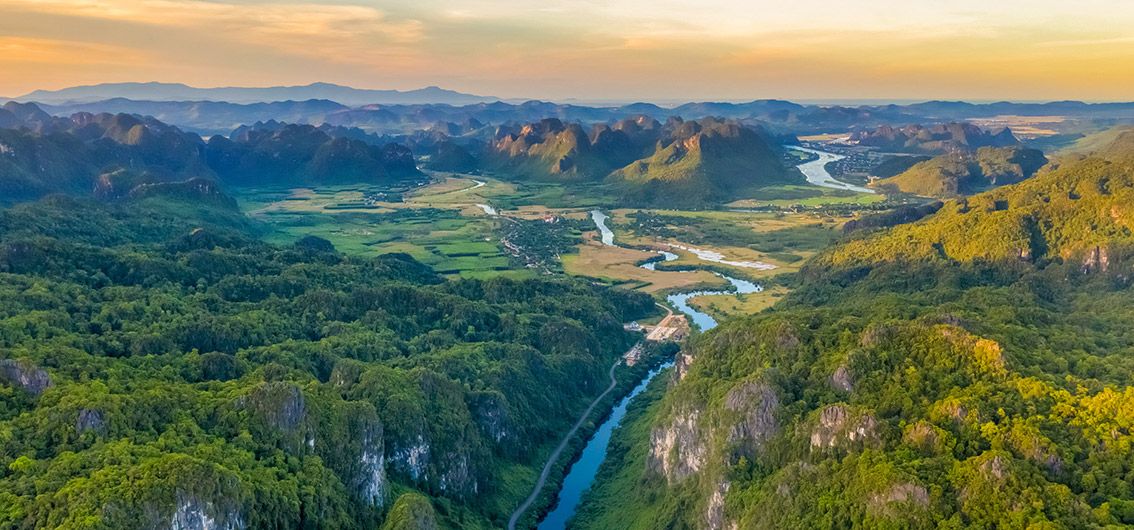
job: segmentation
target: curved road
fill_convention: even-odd
[[[609,387],[600,394],[588,407],[549,457],[530,495],[516,510],[509,519],[508,530],[514,530],[519,519],[536,499],[546,482],[552,467],[558,460],[567,445],[583,424],[600,401],[616,388],[617,382],[614,374],[615,370],[622,361],[620,357],[611,367],[609,371],[610,383]]]

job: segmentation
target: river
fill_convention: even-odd
[[[576,461],[571,465],[557,495],[557,504],[538,524],[538,530],[562,530],[574,515],[584,493],[590,488],[601,465],[605,459],[612,433],[624,417],[629,403],[644,390],[657,374],[673,365],[672,360],[649,372],[630,393],[618,403],[588,441]],[[697,310],[688,304],[689,299],[697,296],[752,293],[762,290],[762,286],[715,272],[729,283],[736,291],[700,291],[670,294],[666,300],[679,311],[687,315],[696,326],[704,332],[717,326],[717,321],[707,314]],[[610,217],[598,210],[592,210],[591,217],[600,232],[603,244],[614,247],[614,234],[605,223]],[[674,261],[680,257],[676,254],[665,251],[659,251],[664,261]],[[656,270],[656,260],[640,265],[649,270]],[[718,256],[707,256],[714,259],[701,258],[707,261],[720,262]]]
[[[670,361],[650,371],[635,388],[612,409],[609,416],[599,427],[588,441],[577,461],[573,463],[562,485],[558,495],[558,502],[554,510],[547,514],[538,525],[538,530],[560,530],[566,528],[566,524],[574,515],[583,494],[590,488],[601,465],[605,459],[612,433],[625,415],[630,402],[647,387],[649,383],[657,374],[674,365]]]
[[[788,146],[788,148],[807,153],[814,154],[820,156],[817,160],[805,163],[797,166],[804,175],[809,183],[818,186],[836,189],[853,191],[872,194],[876,192],[871,189],[842,182],[832,177],[825,167],[830,162],[844,159],[844,156],[805,147]]]
[[[609,246],[614,246],[614,235],[605,222],[610,218],[598,209],[595,209],[590,212],[592,219],[600,231],[602,244]]]
[[[667,362],[647,374],[637,386],[614,407],[608,417],[587,442],[577,461],[572,464],[557,496],[557,505],[538,524],[538,530],[562,530],[573,516],[583,495],[591,486],[600,467],[606,456],[612,432],[620,423],[630,402],[643,391],[657,374],[672,366],[673,362]],[[666,299],[676,309],[687,316],[703,332],[714,328],[719,324],[713,317],[689,305],[690,299],[701,296],[756,293],[764,290],[759,284],[714,272],[729,283],[733,290],[707,290],[669,294]],[[824,167],[827,163],[844,158],[839,155],[802,147],[791,148],[819,155],[820,159],[798,166],[809,182],[817,186],[870,193],[875,191],[841,182],[833,178]],[[688,251],[703,261],[726,264],[745,268],[766,269],[775,267],[761,262],[739,262],[726,260],[720,253],[675,245],[672,247]],[[597,209],[590,212],[591,218],[600,232],[602,244],[615,247],[613,231],[606,224],[609,216]],[[676,253],[658,250],[663,262],[673,261],[679,258]],[[656,270],[657,260],[640,265],[649,270]]]

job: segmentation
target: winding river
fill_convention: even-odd
[[[819,159],[797,166],[809,183],[818,186],[836,189],[853,191],[874,194],[875,190],[842,182],[832,177],[825,167],[830,162],[844,159],[844,156],[805,147],[788,146],[789,149],[817,155]]]
[[[618,403],[588,441],[578,459],[571,466],[559,490],[555,507],[538,524],[538,530],[563,530],[574,515],[584,493],[590,488],[601,465],[605,459],[612,433],[625,416],[629,403],[644,390],[656,375],[674,364],[670,361],[650,371],[629,394]],[[752,293],[762,291],[762,286],[715,272],[733,287],[733,291],[700,291],[677,293],[667,296],[667,301],[679,311],[687,315],[695,325],[704,332],[716,327],[717,323],[711,316],[692,307],[689,303],[690,299],[698,296]],[[614,234],[606,224],[609,217],[598,209],[589,213],[601,235],[603,245],[614,246]],[[679,258],[677,254],[666,251],[658,251],[664,261],[673,261]],[[640,266],[649,270],[656,270],[656,261],[651,261]],[[720,262],[719,257],[714,255],[706,255],[705,261]],[[510,529],[522,512],[513,515]]]
[[[563,530],[574,515],[583,495],[591,486],[607,452],[612,433],[624,417],[629,403],[644,390],[657,374],[674,364],[667,362],[647,374],[632,391],[611,410],[610,414],[587,442],[578,460],[571,465],[558,493],[556,506],[538,524],[538,530]],[[670,294],[666,298],[671,305],[686,316],[702,331],[709,331],[719,324],[713,317],[692,307],[689,302],[692,298],[703,296],[755,293],[764,290],[759,284],[714,272],[730,284],[732,290],[705,290]],[[799,166],[808,181],[817,186],[868,193],[875,193],[872,190],[835,180],[824,167],[829,162],[844,158],[839,155],[802,147],[791,148],[819,155],[819,159]],[[680,246],[674,246],[690,252],[703,261],[727,264],[747,268],[766,269],[774,267],[760,262],[739,262],[727,261],[718,253]],[[610,217],[596,208],[589,213],[601,235],[601,242],[608,246],[615,246],[613,232],[606,224]],[[509,528],[513,527],[517,519],[536,496],[540,488],[538,486],[523,508],[514,514]],[[663,262],[678,260],[679,256],[673,252],[659,251]],[[654,260],[640,266],[654,271],[659,260]]]

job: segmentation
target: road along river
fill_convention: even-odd
[[[562,530],[574,515],[584,493],[590,488],[606,455],[612,433],[622,420],[631,401],[645,390],[655,376],[673,365],[672,360],[652,370],[613,409],[587,442],[578,459],[571,465],[557,495],[557,504],[538,524],[538,530]],[[717,321],[710,316],[689,306],[689,299],[698,296],[736,294],[759,292],[763,287],[751,282],[716,273],[730,283],[736,291],[700,291],[670,294],[667,298],[668,302],[691,319],[704,332],[716,327]],[[514,530],[517,521],[536,499],[545,483],[551,468],[558,459],[563,449],[595,406],[615,386],[611,367],[612,386],[595,400],[549,458],[529,498],[513,513],[509,523],[509,529]],[[606,224],[609,217],[599,210],[592,210],[591,216],[600,232],[602,244],[614,246],[614,234]],[[664,262],[678,259],[678,254],[659,250]],[[652,261],[641,266],[650,270],[656,270],[656,261]],[[704,260],[718,262],[713,258]]]

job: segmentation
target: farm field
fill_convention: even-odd
[[[801,185],[783,185],[762,189],[759,196],[751,198],[742,199],[726,204],[726,207],[739,209],[748,208],[764,208],[768,207],[785,208],[801,207],[808,208],[817,208],[825,206],[863,206],[880,203],[886,200],[885,196],[881,194],[862,193]]]
[[[481,277],[501,274],[525,276],[532,274],[525,270],[513,268],[507,255],[503,253],[494,234],[495,225],[500,221],[482,215],[464,215],[461,210],[430,207],[427,203],[367,204],[364,200],[365,195],[384,192],[380,188],[327,186],[315,189],[271,190],[248,191],[238,195],[241,206],[269,227],[268,241],[286,244],[308,235],[321,237],[332,242],[338,250],[351,254],[374,255],[395,252],[404,252],[431,266],[442,274],[469,277]]]
[[[404,252],[450,276],[483,277],[502,275],[525,277],[559,270],[567,274],[591,278],[662,297],[668,292],[706,288],[720,289],[727,284],[712,270],[762,283],[778,275],[796,272],[804,261],[836,238],[842,223],[851,216],[834,218],[816,211],[781,212],[721,210],[669,210],[602,207],[601,186],[583,185],[577,190],[563,185],[519,184],[481,176],[432,173],[430,182],[413,188],[388,188],[366,185],[237,190],[240,206],[268,227],[270,241],[286,244],[308,235],[326,238],[342,252],[363,255]],[[528,229],[549,226],[537,221],[567,223],[567,244],[566,250],[544,251],[562,268],[515,258],[517,243],[525,249],[538,242],[517,232],[524,222],[537,222]],[[722,296],[694,300],[716,316],[754,312],[766,308],[784,293],[773,290],[764,295]],[[620,246],[602,246],[595,231],[580,233],[577,227],[592,228],[588,212],[597,206],[608,212]],[[647,271],[638,264],[657,256],[659,249],[675,253],[679,258]],[[725,264],[702,259],[705,252],[718,253]],[[583,204],[568,204],[582,197]]]
[[[578,254],[564,256],[562,260],[565,273],[595,278],[629,288],[655,293],[678,289],[690,289],[702,286],[723,287],[727,284],[718,277],[707,271],[653,271],[642,268],[638,264],[658,254],[650,252],[604,245],[590,234],[588,240],[580,245]]]

